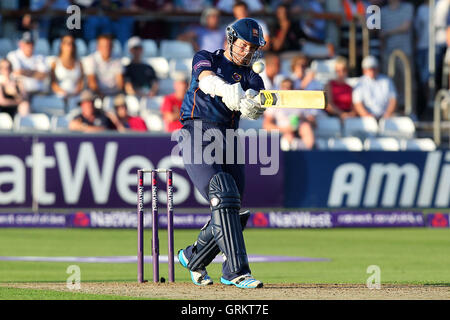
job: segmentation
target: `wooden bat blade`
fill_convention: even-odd
[[[259,101],[262,107],[289,108],[321,109],[324,109],[326,106],[326,100],[324,91],[293,90],[261,90],[258,95]]]

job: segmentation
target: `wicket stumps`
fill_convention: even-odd
[[[138,180],[137,197],[138,198],[137,213],[138,245],[138,282],[143,284],[144,280],[144,177],[145,173],[151,173],[152,217],[152,252],[153,274],[153,282],[159,282],[159,255],[158,216],[157,173],[166,173],[167,207],[167,220],[168,242],[168,258],[169,282],[174,282],[174,264],[173,207],[173,195],[172,170],[168,169],[141,169],[137,171]]]

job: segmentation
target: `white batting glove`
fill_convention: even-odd
[[[242,88],[240,82],[231,85],[229,84],[223,84],[219,89],[218,87],[218,91],[220,91],[220,96],[222,96],[222,100],[227,107],[232,111],[239,111],[240,106],[240,102],[245,96],[245,94]]]
[[[265,109],[261,107],[260,103],[251,98],[245,98],[241,100],[240,105],[240,110],[242,117],[247,118],[252,120],[256,120],[263,115]]]
[[[249,89],[245,91],[245,97],[248,98],[255,98],[259,93],[258,91],[251,89]]]
[[[226,82],[221,78],[215,75],[209,75],[202,78],[199,82],[199,88],[206,94],[208,94],[212,97],[219,96],[227,107],[232,111],[239,111],[239,104],[241,99],[245,97],[245,93],[242,88],[240,83],[230,84]]]

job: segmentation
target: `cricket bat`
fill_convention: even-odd
[[[293,90],[261,90],[255,98],[264,108],[272,107],[279,108],[290,108],[313,109],[324,109],[326,106],[326,97],[324,91]]]

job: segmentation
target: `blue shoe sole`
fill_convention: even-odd
[[[250,282],[245,281],[242,283],[246,283],[243,285],[244,284],[239,284],[233,283],[233,282],[222,277],[221,278],[220,280],[222,284],[227,285],[233,285],[239,288],[247,289],[251,289],[260,288],[263,286],[263,283],[259,283],[261,284],[255,287],[249,286],[247,285],[249,285],[255,281],[257,280],[248,281]]]
[[[187,268],[188,262],[185,260],[182,248],[178,253],[178,257],[180,264],[190,272],[191,280],[194,284],[200,286],[205,286],[199,283],[194,280],[193,273]]]

